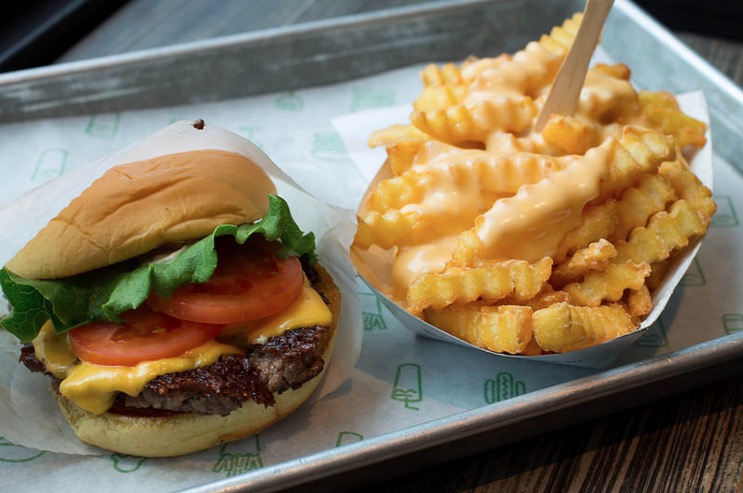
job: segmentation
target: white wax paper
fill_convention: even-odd
[[[399,431],[411,426],[488,405],[508,406],[508,399],[595,374],[601,370],[497,357],[465,347],[416,336],[401,325],[360,280],[354,288],[362,303],[364,332],[361,354],[347,381],[326,397],[303,407],[279,424],[253,438],[179,458],[145,459],[110,454],[82,456],[37,451],[0,438],[0,491],[61,491],[158,492],[179,490],[241,474],[248,485],[252,470],[263,469],[295,459]],[[351,113],[360,119],[366,111],[409,105],[420,91],[419,66],[330,86],[221,102],[0,125],[0,146],[3,174],[0,202],[12,200],[32,187],[144,137],[174,121],[199,118],[249,137],[268,153],[276,164],[308,191],[326,203],[354,210],[371,178],[360,173],[354,165],[348,148],[331,121]],[[611,367],[637,362],[743,330],[743,250],[743,231],[737,211],[743,211],[743,177],[717,155],[714,159],[715,195],[719,208],[703,245],[658,321],[616,359]],[[0,360],[0,392],[8,392],[11,377],[18,365],[15,354]],[[41,376],[38,390],[29,391],[28,406],[41,406],[47,384]],[[0,408],[0,436],[6,432],[6,417]],[[11,239],[16,233],[2,229],[3,241]],[[44,426],[65,428],[64,423],[48,422]],[[21,439],[35,429],[14,433]]]

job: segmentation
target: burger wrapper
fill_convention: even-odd
[[[457,338],[413,315],[394,302],[387,294],[392,292],[391,269],[393,258],[391,251],[372,248],[368,250],[352,249],[352,262],[363,280],[389,311],[408,329],[419,335],[467,347],[491,354],[496,358],[523,359],[590,368],[604,368],[611,364],[626,349],[638,340],[648,328],[657,321],[703,243],[698,239],[685,249],[676,261],[674,267],[667,275],[661,285],[653,294],[654,308],[637,330],[606,342],[584,349],[558,354],[527,356],[494,353]],[[374,131],[395,124],[406,124],[410,110],[409,105],[371,111],[334,120],[334,124],[343,138],[355,165],[371,187],[376,181],[391,175],[387,165],[384,148],[370,149],[367,143],[368,136]],[[706,186],[712,189],[713,180],[712,165],[712,146],[706,101],[701,91],[678,96],[679,103],[686,113],[708,123],[707,144],[692,156],[690,164],[694,172]]]
[[[198,131],[190,121],[178,121],[135,143],[62,175],[22,195],[0,209],[0,224],[3,231],[12,231],[14,235],[5,235],[0,252],[0,261],[3,265],[80,192],[112,166],[148,159],[161,155],[207,149],[223,150],[244,155],[262,167],[274,179],[278,195],[286,200],[298,225],[305,232],[313,231],[316,237],[318,260],[332,275],[342,294],[341,313],[334,354],[320,384],[306,405],[321,399],[334,391],[349,378],[360,352],[362,329],[361,305],[356,293],[355,276],[347,255],[355,230],[354,211],[328,205],[306,191],[284,172],[257,146],[240,135],[210,124]],[[100,454],[104,451],[83,444],[76,438],[59,411],[50,391],[48,378],[39,374],[33,374],[17,362],[21,344],[11,335],[0,329],[0,379],[4,380],[0,386],[0,435],[13,443],[36,449],[70,454]],[[7,306],[2,306],[0,316],[7,314]]]

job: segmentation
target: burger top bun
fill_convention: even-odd
[[[110,265],[143,254],[168,243],[193,240],[210,234],[217,225],[250,223],[262,217],[268,209],[268,194],[276,193],[275,185],[265,171],[250,159],[238,153],[220,150],[192,150],[149,158],[113,167],[96,180],[54,218],[5,265],[8,269],[19,276],[31,279],[50,279],[71,276]]]

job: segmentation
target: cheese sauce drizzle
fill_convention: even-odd
[[[490,209],[481,211],[479,184],[446,171],[473,161],[479,151],[464,149],[434,141],[425,144],[417,154],[413,166],[417,169],[430,171],[427,195],[420,203],[406,206],[405,210],[434,215],[439,211],[446,211],[448,235],[427,243],[396,248],[391,270],[394,298],[401,302],[410,284],[423,273],[443,273],[457,246],[457,233],[466,230],[474,222],[474,231],[482,245],[477,257],[497,260],[515,258],[535,262],[554,253],[561,238],[580,221],[583,207],[598,195],[601,180],[608,175],[612,139],[619,139],[622,126],[638,122],[637,94],[630,82],[595,69],[590,69],[584,83],[575,117],[589,122],[597,129],[600,145],[590,150],[583,156],[559,156],[560,169],[552,168],[544,179],[529,183],[529,170],[524,168],[522,174],[527,183],[518,184],[516,176],[504,173],[499,179],[505,181],[503,188],[518,189],[514,196],[498,198]],[[561,57],[534,43],[517,56],[478,60],[463,66],[462,76],[470,91],[464,104],[475,105],[483,101],[500,101],[516,97],[532,97],[540,105],[561,62]],[[521,134],[510,133],[502,127],[492,128],[484,144],[488,153],[512,154],[518,152],[549,154],[550,150],[539,132],[529,130]],[[503,116],[502,120],[506,126],[513,117]],[[526,159],[520,166],[529,166]]]

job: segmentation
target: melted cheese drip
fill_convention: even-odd
[[[393,295],[398,299],[405,299],[405,294],[409,286],[418,276],[428,273],[439,273],[444,270],[457,243],[457,235],[452,235],[432,242],[401,248],[398,252],[392,266]]]
[[[67,334],[56,334],[51,323],[47,322],[33,342],[36,356],[55,377],[62,379],[59,390],[61,394],[88,412],[99,414],[106,412],[114,402],[116,392],[123,392],[132,396],[138,395],[149,381],[161,375],[189,370],[210,365],[224,355],[242,353],[236,346],[213,340],[190,350],[177,357],[142,362],[133,367],[100,365],[79,361],[70,348]],[[302,292],[288,308],[280,314],[245,327],[245,340],[249,343],[259,343],[292,328],[320,325],[329,326],[332,322],[332,314],[320,296],[306,281]]]
[[[583,157],[562,170],[551,174],[535,184],[523,186],[515,196],[496,201],[492,208],[476,219],[475,230],[483,246],[479,257],[500,260],[514,258],[534,262],[554,254],[563,236],[581,221],[583,206],[598,195],[601,179],[608,174],[608,159],[611,149],[608,143],[590,151]]]

